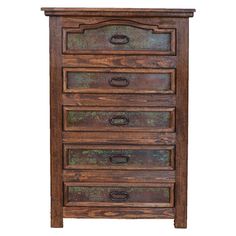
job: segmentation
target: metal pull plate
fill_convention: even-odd
[[[127,87],[129,84],[129,80],[125,78],[121,77],[112,77],[114,78],[110,78],[109,81],[109,85],[115,87]]]
[[[112,44],[117,45],[121,45],[129,43],[129,37],[125,35],[117,34],[115,35],[114,35],[110,38],[109,42]]]
[[[114,155],[109,157],[111,163],[114,164],[124,164],[128,163],[129,159],[129,158],[128,156],[120,155]]]
[[[113,201],[120,202],[127,201],[129,197],[129,194],[127,192],[123,191],[113,191],[109,193],[109,198]]]
[[[113,116],[113,117],[109,119],[109,123],[112,125],[117,126],[123,126],[128,124],[129,123],[129,119],[126,117],[122,115],[116,115],[118,116]]]

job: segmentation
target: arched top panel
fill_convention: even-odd
[[[175,29],[167,28],[163,29],[158,27],[158,25],[153,25],[143,24],[129,20],[111,20],[107,21],[103,21],[95,24],[81,24],[75,28],[63,28],[63,53],[70,54],[131,54],[148,54],[175,55]]]

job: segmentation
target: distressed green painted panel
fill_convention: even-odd
[[[123,116],[129,119],[129,123],[127,125],[119,126],[118,127],[145,127],[166,128],[170,128],[171,113],[168,111],[153,111],[149,112],[145,111],[146,112],[139,111],[125,112],[121,112],[113,111],[115,112],[105,111],[68,111],[66,119],[67,119],[67,127],[85,127],[89,128],[94,127],[116,127],[110,124],[109,120],[113,117],[119,116]],[[121,124],[125,121],[121,119],[114,119],[116,122],[116,124]]]
[[[126,192],[128,195],[128,199],[123,201],[126,202],[131,202],[154,203],[169,203],[170,199],[170,188],[168,187],[100,187],[68,186],[68,201],[71,202],[114,202],[110,199],[109,195],[110,193],[115,191],[120,192]]]
[[[98,150],[74,149],[68,149],[67,156],[68,165],[73,166],[78,165],[82,168],[85,165],[92,165],[106,168],[110,168],[113,166],[122,165],[122,167],[126,166],[131,167],[133,166],[146,168],[151,167],[169,167],[171,163],[171,151],[166,149],[161,150],[106,150],[102,149]],[[128,157],[127,163],[118,164],[114,164],[110,159],[112,156],[114,161],[118,156],[123,156]]]
[[[88,29],[81,33],[67,32],[67,49],[72,50],[151,50],[166,51],[170,51],[171,47],[171,33],[153,33],[152,30],[138,28],[130,26],[120,25],[110,25],[108,26],[104,26],[100,28],[94,29]],[[115,35],[124,35],[129,38],[129,42],[125,44],[114,44],[110,43],[110,39]]]
[[[147,90],[166,91],[171,90],[171,73],[158,73],[154,74],[150,73],[145,74],[139,73],[116,73],[90,72],[67,72],[67,89],[87,89],[92,88],[101,89],[105,89],[107,90],[116,88],[118,89],[122,88],[127,89],[136,89]],[[109,80],[113,78],[123,78],[129,81],[129,83],[127,86],[118,88],[110,85]]]

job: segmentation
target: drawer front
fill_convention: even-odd
[[[175,51],[175,29],[163,29],[159,28],[155,25],[146,25],[132,21],[120,20],[109,20],[111,21],[102,22],[95,24],[81,25],[77,28],[63,28],[63,52],[66,53],[79,54],[94,53],[100,54],[104,53],[111,54],[127,54],[131,52],[135,54],[149,54],[147,53],[155,54],[174,55]]]
[[[175,123],[174,116],[174,108],[162,108],[158,109],[150,108],[142,110],[141,108],[129,108],[127,111],[127,108],[92,108],[64,107],[64,129],[68,131],[123,131],[147,131],[154,132],[158,131],[169,132],[173,132]]]
[[[78,145],[64,144],[64,168],[67,169],[145,169],[168,170],[174,170],[174,146],[157,146],[153,147],[145,146],[116,146],[108,145],[104,146],[98,145]]]
[[[75,92],[84,93],[151,93],[170,94],[175,92],[175,69],[151,69],[147,70],[143,69],[97,69],[75,68],[64,68],[63,79],[64,80],[63,87],[65,93],[71,93]]]
[[[150,186],[134,186],[126,184],[119,184],[119,186],[113,185],[111,184],[107,186],[88,186],[75,183],[66,183],[65,188],[65,202],[64,202],[66,206],[108,206],[112,205],[116,206],[123,205],[127,206],[131,206],[162,207],[173,207],[173,184],[162,184]]]

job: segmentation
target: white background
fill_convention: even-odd
[[[70,0],[30,1],[23,0],[19,1],[6,0],[1,2],[0,21],[1,26],[0,45],[0,120],[0,205],[0,235],[48,236],[59,235],[101,235],[106,236],[137,235],[160,235],[164,236],[181,235],[197,236],[202,235],[236,235],[235,218],[236,206],[235,202],[236,196],[235,188],[236,174],[235,136],[236,132],[236,78],[235,74],[236,64],[236,34],[234,1],[174,0],[132,0],[98,0],[74,1]],[[48,19],[39,8],[43,6],[88,7],[105,7],[196,8],[195,17],[190,19],[190,90],[189,141],[189,183],[188,206],[188,230],[174,229],[172,220],[92,220],[86,219],[80,220],[74,219],[64,220],[64,229],[50,229],[49,140],[49,88]]]

